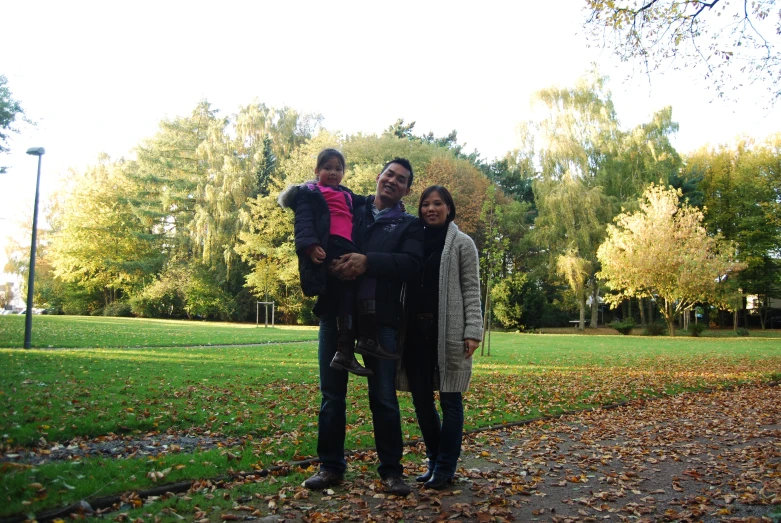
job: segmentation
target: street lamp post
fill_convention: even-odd
[[[32,314],[33,302],[34,280],[35,265],[37,241],[37,224],[41,163],[41,158],[45,151],[44,147],[35,147],[27,150],[27,154],[37,156],[38,164],[34,208],[32,230],[32,235],[28,281],[25,327],[24,348],[27,349],[31,348]]]

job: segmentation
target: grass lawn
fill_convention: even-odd
[[[104,317],[35,315],[33,319],[31,342],[33,348],[148,347],[239,345],[275,342],[317,340],[317,327],[298,327],[280,326],[267,328],[262,325],[192,321]],[[23,347],[24,335],[24,315],[0,315],[0,348]]]
[[[217,345],[315,338],[316,331],[309,329],[270,329],[220,324],[115,319],[47,317],[33,328],[48,345],[62,346],[69,330],[94,329],[103,321],[112,333],[127,328],[123,344],[119,336],[100,334],[100,341],[82,339],[82,349],[36,350],[0,349],[0,403],[0,436],[4,454],[33,449],[44,441],[77,444],[90,438],[140,438],[146,435],[202,435],[231,437],[236,446],[203,451],[183,452],[173,449],[163,456],[122,459],[87,457],[73,461],[25,467],[0,461],[0,516],[34,513],[81,499],[154,487],[150,472],[165,472],[163,482],[223,476],[230,470],[249,471],[316,455],[316,418],[319,406],[316,342],[205,348],[205,340]],[[475,370],[470,390],[465,396],[465,429],[470,429],[633,398],[669,394],[684,390],[781,379],[781,344],[774,338],[658,338],[620,336],[542,335],[493,333],[491,357],[475,355]],[[347,449],[372,447],[373,439],[365,380],[350,376]],[[405,439],[419,434],[409,394],[399,393]],[[290,476],[273,479],[294,485],[300,483],[303,471],[294,471]],[[134,347],[151,338],[160,346]],[[9,324],[0,323],[4,346]],[[280,485],[252,486],[271,491]],[[193,496],[201,506],[213,503]],[[420,457],[413,454],[405,459],[419,461]]]

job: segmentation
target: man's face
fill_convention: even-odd
[[[378,175],[377,180],[376,199],[380,200],[387,206],[395,205],[403,197],[409,194],[411,189],[408,185],[410,174],[409,170],[396,163],[391,163],[383,172]]]

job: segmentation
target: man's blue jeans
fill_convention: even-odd
[[[320,320],[318,357],[320,374],[321,408],[319,413],[317,450],[322,469],[342,475],[346,468],[344,453],[346,422],[346,394],[349,374],[345,371],[331,368],[330,363],[336,351],[337,331],[335,316],[323,315]],[[404,474],[401,462],[403,447],[400,413],[395,389],[396,361],[379,359],[369,356],[364,356],[364,365],[375,373],[368,378],[369,402],[372,413],[376,446],[380,464],[378,471],[381,477],[385,477]],[[396,330],[386,327],[378,327],[378,340],[382,346],[394,347]]]

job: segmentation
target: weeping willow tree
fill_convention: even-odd
[[[593,264],[580,256],[576,248],[569,248],[564,254],[559,255],[556,260],[556,272],[563,278],[564,278],[578,300],[580,308],[579,325],[579,329],[583,330],[585,326],[586,297],[588,292],[587,286],[590,278],[593,273]]]
[[[580,329],[584,328],[587,299],[590,294],[594,305],[598,302],[599,284],[595,274],[600,267],[596,256],[597,250],[604,237],[606,224],[610,218],[612,206],[609,200],[604,196],[600,187],[588,188],[582,179],[566,175],[561,181],[549,180],[535,183],[535,194],[537,199],[539,214],[535,224],[534,235],[538,244],[546,246],[551,262],[551,272],[565,280],[569,286],[579,304],[580,312]],[[598,307],[592,306],[591,327],[597,327]]]

